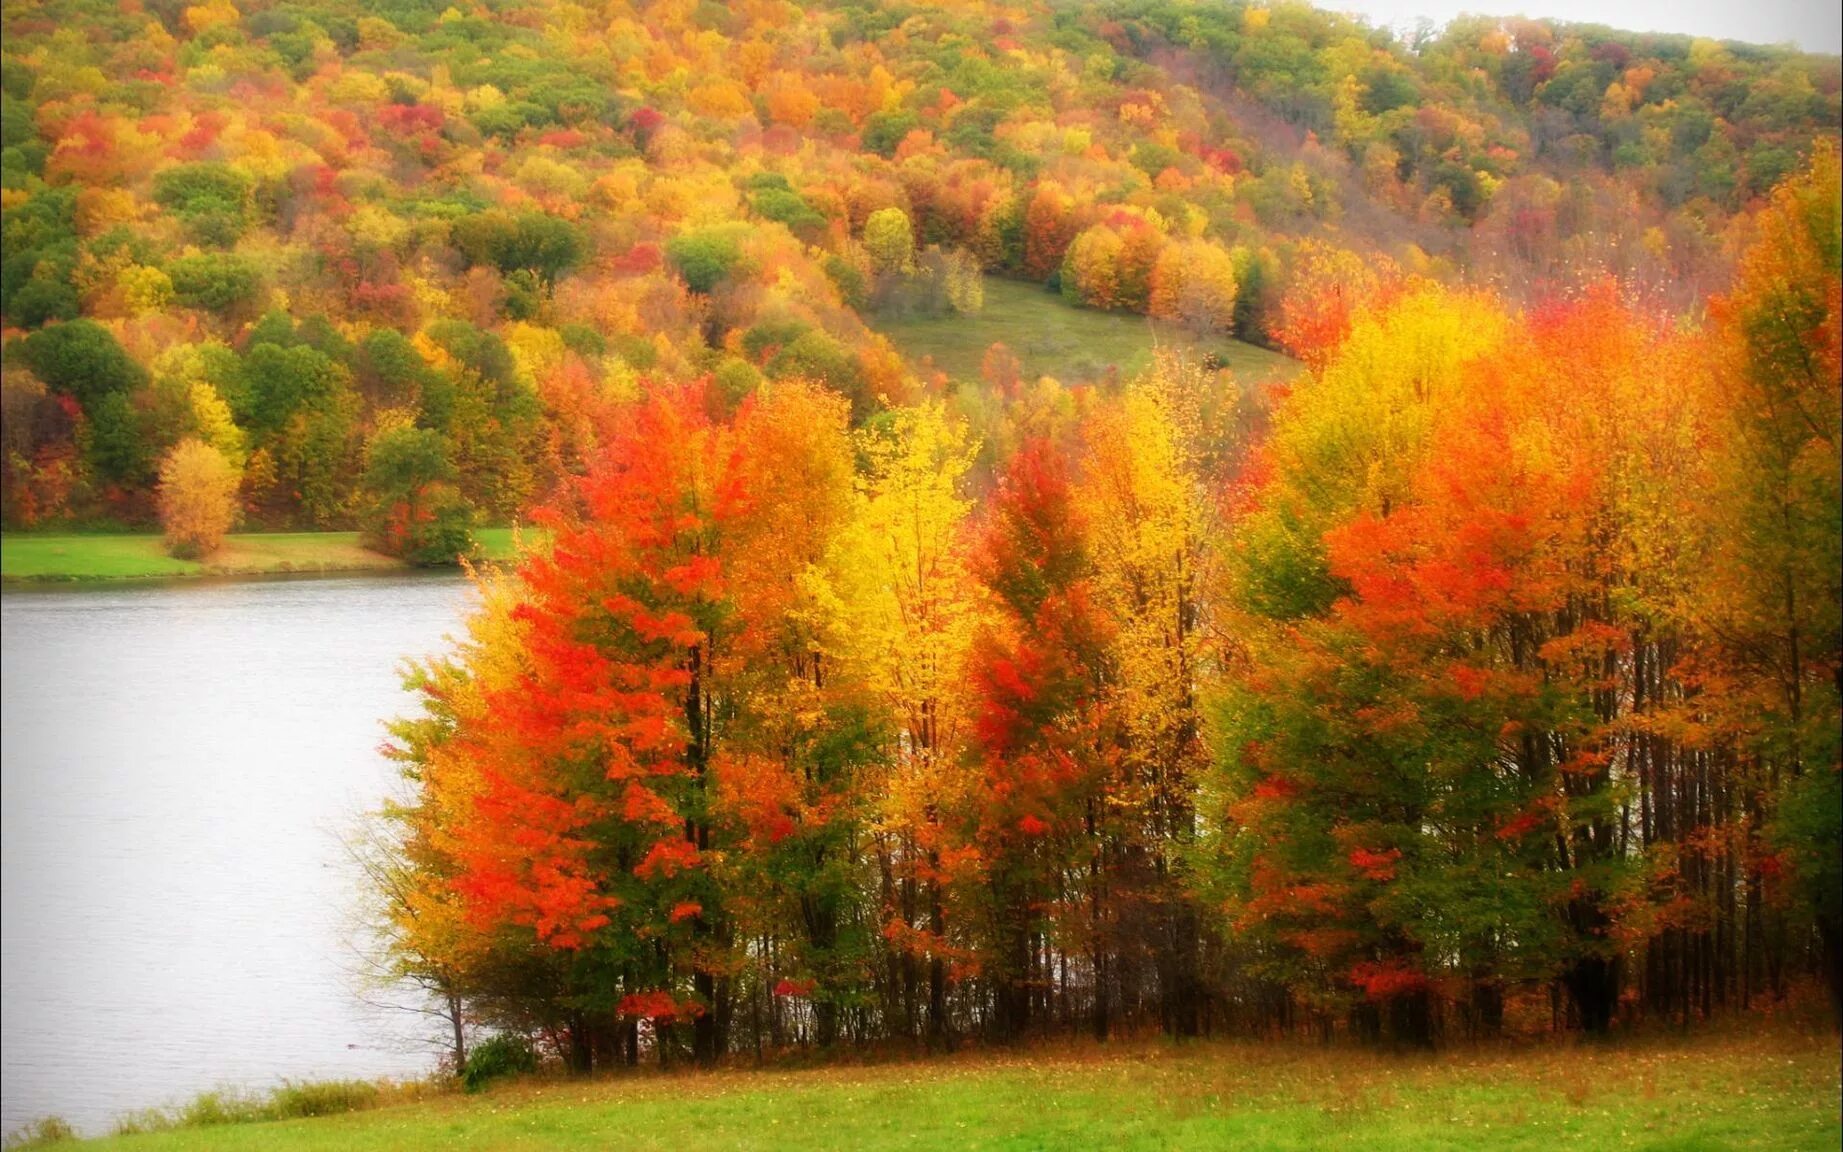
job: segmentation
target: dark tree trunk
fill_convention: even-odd
[[[611,1070],[616,1064],[617,1059],[616,1055],[618,1034],[618,1026],[613,1020],[599,1020],[588,1026],[589,1040],[593,1068],[601,1070]]]
[[[717,998],[716,980],[711,973],[699,970],[693,974],[693,988],[700,1001],[706,1006],[706,1010],[695,1017],[693,1024],[693,1052],[697,1063],[706,1067],[714,1065],[720,1055],[719,1046],[720,1025]]]
[[[1022,893],[1009,891],[1001,884],[995,894],[998,907],[1000,944],[999,975],[996,991],[995,1031],[999,1040],[1008,1042],[1020,1039],[1028,1032],[1031,1013],[1031,990],[1029,978],[1031,961],[1030,935],[1027,929],[1028,901]]]
[[[1495,1038],[1501,1034],[1504,1014],[1504,998],[1502,986],[1492,981],[1482,980],[1473,984],[1471,999],[1471,1012],[1474,1037],[1486,1039]]]
[[[1431,994],[1425,988],[1390,1000],[1389,1019],[1391,1036],[1397,1045],[1418,1048],[1430,1048],[1434,1047],[1433,1007]]]
[[[1564,977],[1564,983],[1582,1029],[1589,1034],[1601,1035],[1609,1031],[1617,1004],[1620,984],[1618,960],[1595,956],[1580,958]]]
[[[930,956],[928,968],[928,1033],[930,1047],[945,1046],[950,1042],[947,1015],[946,977],[945,961],[939,950],[944,937],[944,906],[939,882],[929,881],[929,927],[935,943],[934,951]],[[939,869],[939,855],[930,850],[928,859],[931,872]]]
[[[563,1054],[567,1071],[573,1075],[589,1074],[593,1066],[593,1048],[588,1022],[580,1016],[572,1016],[566,1027],[566,1049]]]

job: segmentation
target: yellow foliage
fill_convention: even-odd
[[[401,32],[388,20],[373,16],[361,16],[356,23],[361,49],[367,51],[379,51],[391,49],[401,43],[403,38]]]
[[[507,326],[503,338],[517,365],[520,375],[530,383],[550,374],[562,366],[567,350],[562,337],[556,330],[518,321]]]
[[[409,238],[409,224],[400,216],[378,205],[367,203],[357,208],[347,221],[347,228],[352,237],[363,245],[376,250],[395,251]]]
[[[117,225],[134,221],[138,216],[137,202],[132,192],[120,187],[87,187],[79,188],[76,199],[75,214],[79,232],[84,235],[95,235]]]
[[[687,100],[691,108],[700,115],[723,119],[737,119],[752,113],[753,107],[748,98],[747,92],[735,83],[724,80],[714,80],[696,86],[688,93]]]
[[[136,315],[159,310],[167,306],[173,298],[173,286],[166,272],[158,268],[141,265],[130,265],[119,273],[116,283],[123,305],[129,313]]]
[[[1190,786],[1202,762],[1201,730],[1196,701],[1203,668],[1202,589],[1206,520],[1194,454],[1196,382],[1174,362],[1162,357],[1147,375],[1134,382],[1120,399],[1096,407],[1083,426],[1088,461],[1076,495],[1090,534],[1097,597],[1118,625],[1112,648],[1118,677],[1112,688],[1131,736],[1126,757],[1133,777],[1121,798],[1145,806],[1147,819],[1176,822],[1168,832],[1185,838]]]
[[[158,504],[168,550],[173,556],[192,559],[208,556],[219,548],[236,519],[240,472],[222,453],[199,439],[184,439],[171,451],[161,465]]]
[[[942,404],[933,401],[892,412],[885,430],[860,434],[859,451],[867,466],[854,502],[853,515],[827,562],[824,585],[813,589],[816,599],[844,623],[834,640],[843,658],[885,703],[904,735],[908,761],[926,762],[952,748],[966,714],[964,665],[980,616],[977,584],[970,570],[964,526],[972,505],[962,489],[977,450],[963,421],[949,416]]]
[[[1200,332],[1225,331],[1232,327],[1237,296],[1237,285],[1233,260],[1229,253],[1209,241],[1189,240],[1167,245],[1160,253],[1152,277],[1149,311],[1153,316],[1184,324]]]
[[[516,182],[525,191],[537,197],[547,197],[573,201],[582,198],[589,188],[589,181],[581,172],[548,156],[539,154],[530,156],[517,170]]]
[[[241,14],[235,5],[228,0],[209,0],[205,4],[188,7],[183,12],[183,23],[196,36],[214,27],[234,25],[241,20]]]
[[[1408,478],[1426,450],[1431,423],[1446,398],[1460,390],[1465,366],[1495,351],[1507,336],[1509,322],[1498,305],[1483,296],[1427,287],[1403,297],[1381,315],[1361,314],[1322,374],[1299,384],[1288,401],[1271,445],[1276,472],[1335,479],[1308,504],[1340,516],[1360,508],[1376,512],[1407,497]]]
[[[212,384],[203,380],[195,380],[189,385],[188,398],[194,425],[200,437],[224,456],[234,468],[241,468],[247,453],[246,434],[235,422],[231,410]]]
[[[384,80],[373,73],[351,70],[340,73],[328,86],[326,99],[335,104],[375,105],[384,103],[388,99],[389,90]]]

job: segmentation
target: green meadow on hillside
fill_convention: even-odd
[[[1216,354],[1236,375],[1257,380],[1282,378],[1301,368],[1296,360],[1226,337],[1199,341],[1179,328],[1138,315],[1076,307],[1041,285],[993,277],[985,280],[983,310],[972,315],[881,316],[870,319],[918,369],[927,360],[956,379],[979,379],[982,358],[993,343],[1003,343],[1020,360],[1027,378],[1045,374],[1067,382],[1096,379],[1113,367],[1124,380],[1148,366],[1158,344]]]

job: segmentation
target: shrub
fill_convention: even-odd
[[[285,1082],[272,1093],[266,1109],[272,1119],[309,1118],[363,1110],[374,1106],[380,1098],[381,1090],[377,1084],[360,1080],[335,1080],[327,1081]]]
[[[113,1131],[116,1136],[138,1135],[187,1129],[328,1116],[369,1109],[387,1102],[399,1102],[422,1098],[431,1086],[422,1082],[382,1084],[358,1080],[285,1082],[265,1093],[230,1087],[224,1087],[202,1092],[184,1105],[144,1109],[118,1118]]]
[[[25,1124],[7,1135],[4,1146],[7,1151],[41,1148],[77,1140],[76,1133],[69,1123],[57,1116],[48,1116]]]
[[[476,1046],[469,1054],[461,1074],[463,1086],[468,1093],[478,1092],[493,1080],[507,1076],[533,1073],[537,1068],[536,1056],[522,1036],[503,1034],[491,1038]]]
[[[189,438],[176,445],[161,465],[158,504],[168,550],[175,558],[198,559],[218,550],[236,518],[240,472],[219,450],[197,439]]]
[[[262,1099],[239,1089],[226,1088],[201,1093],[181,1109],[177,1117],[177,1127],[208,1127],[257,1122],[267,1119]]]

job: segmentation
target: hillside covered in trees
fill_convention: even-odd
[[[537,518],[548,534],[511,569],[485,572],[465,644],[412,673],[424,708],[392,729],[406,784],[370,859],[394,966],[446,1008],[459,1060],[476,1026],[543,1039],[573,1068],[787,1046],[1144,1032],[1347,1033],[1417,1045],[1461,1035],[1698,1020],[1838,989],[1843,871],[1837,859],[1843,634],[1839,486],[1839,60],[1782,50],[1528,21],[1464,20],[1414,43],[1299,4],[962,5],[259,3],[9,3],[4,66],[5,523],[225,523],[364,528],[380,548],[434,563],[465,553],[470,524]],[[1136,378],[1030,379],[1001,344],[970,379],[907,361],[871,320],[980,312],[988,275],[1039,283],[1071,304],[1284,350],[1302,363],[1292,381],[1258,384],[1168,347]]]
[[[923,379],[861,321],[873,312],[976,310],[981,272],[1044,282],[1085,307],[1141,312],[1264,345],[1307,350],[1339,331],[1345,298],[1397,274],[1487,286],[1521,302],[1613,277],[1656,304],[1692,312],[1730,273],[1754,204],[1837,127],[1839,61],[1780,50],[1531,22],[1470,21],[1415,44],[1299,4],[910,5],[442,3],[70,1],[8,5],[4,65],[4,523],[151,523],[162,462],[182,440],[198,439],[229,463],[243,523],[274,528],[364,526],[392,550],[452,554],[468,520],[504,523],[551,496],[595,454],[610,407],[638,395],[643,380],[712,375],[734,400],[765,378],[813,379],[850,398],[853,420],[974,382]],[[187,476],[223,475],[194,455]]]

